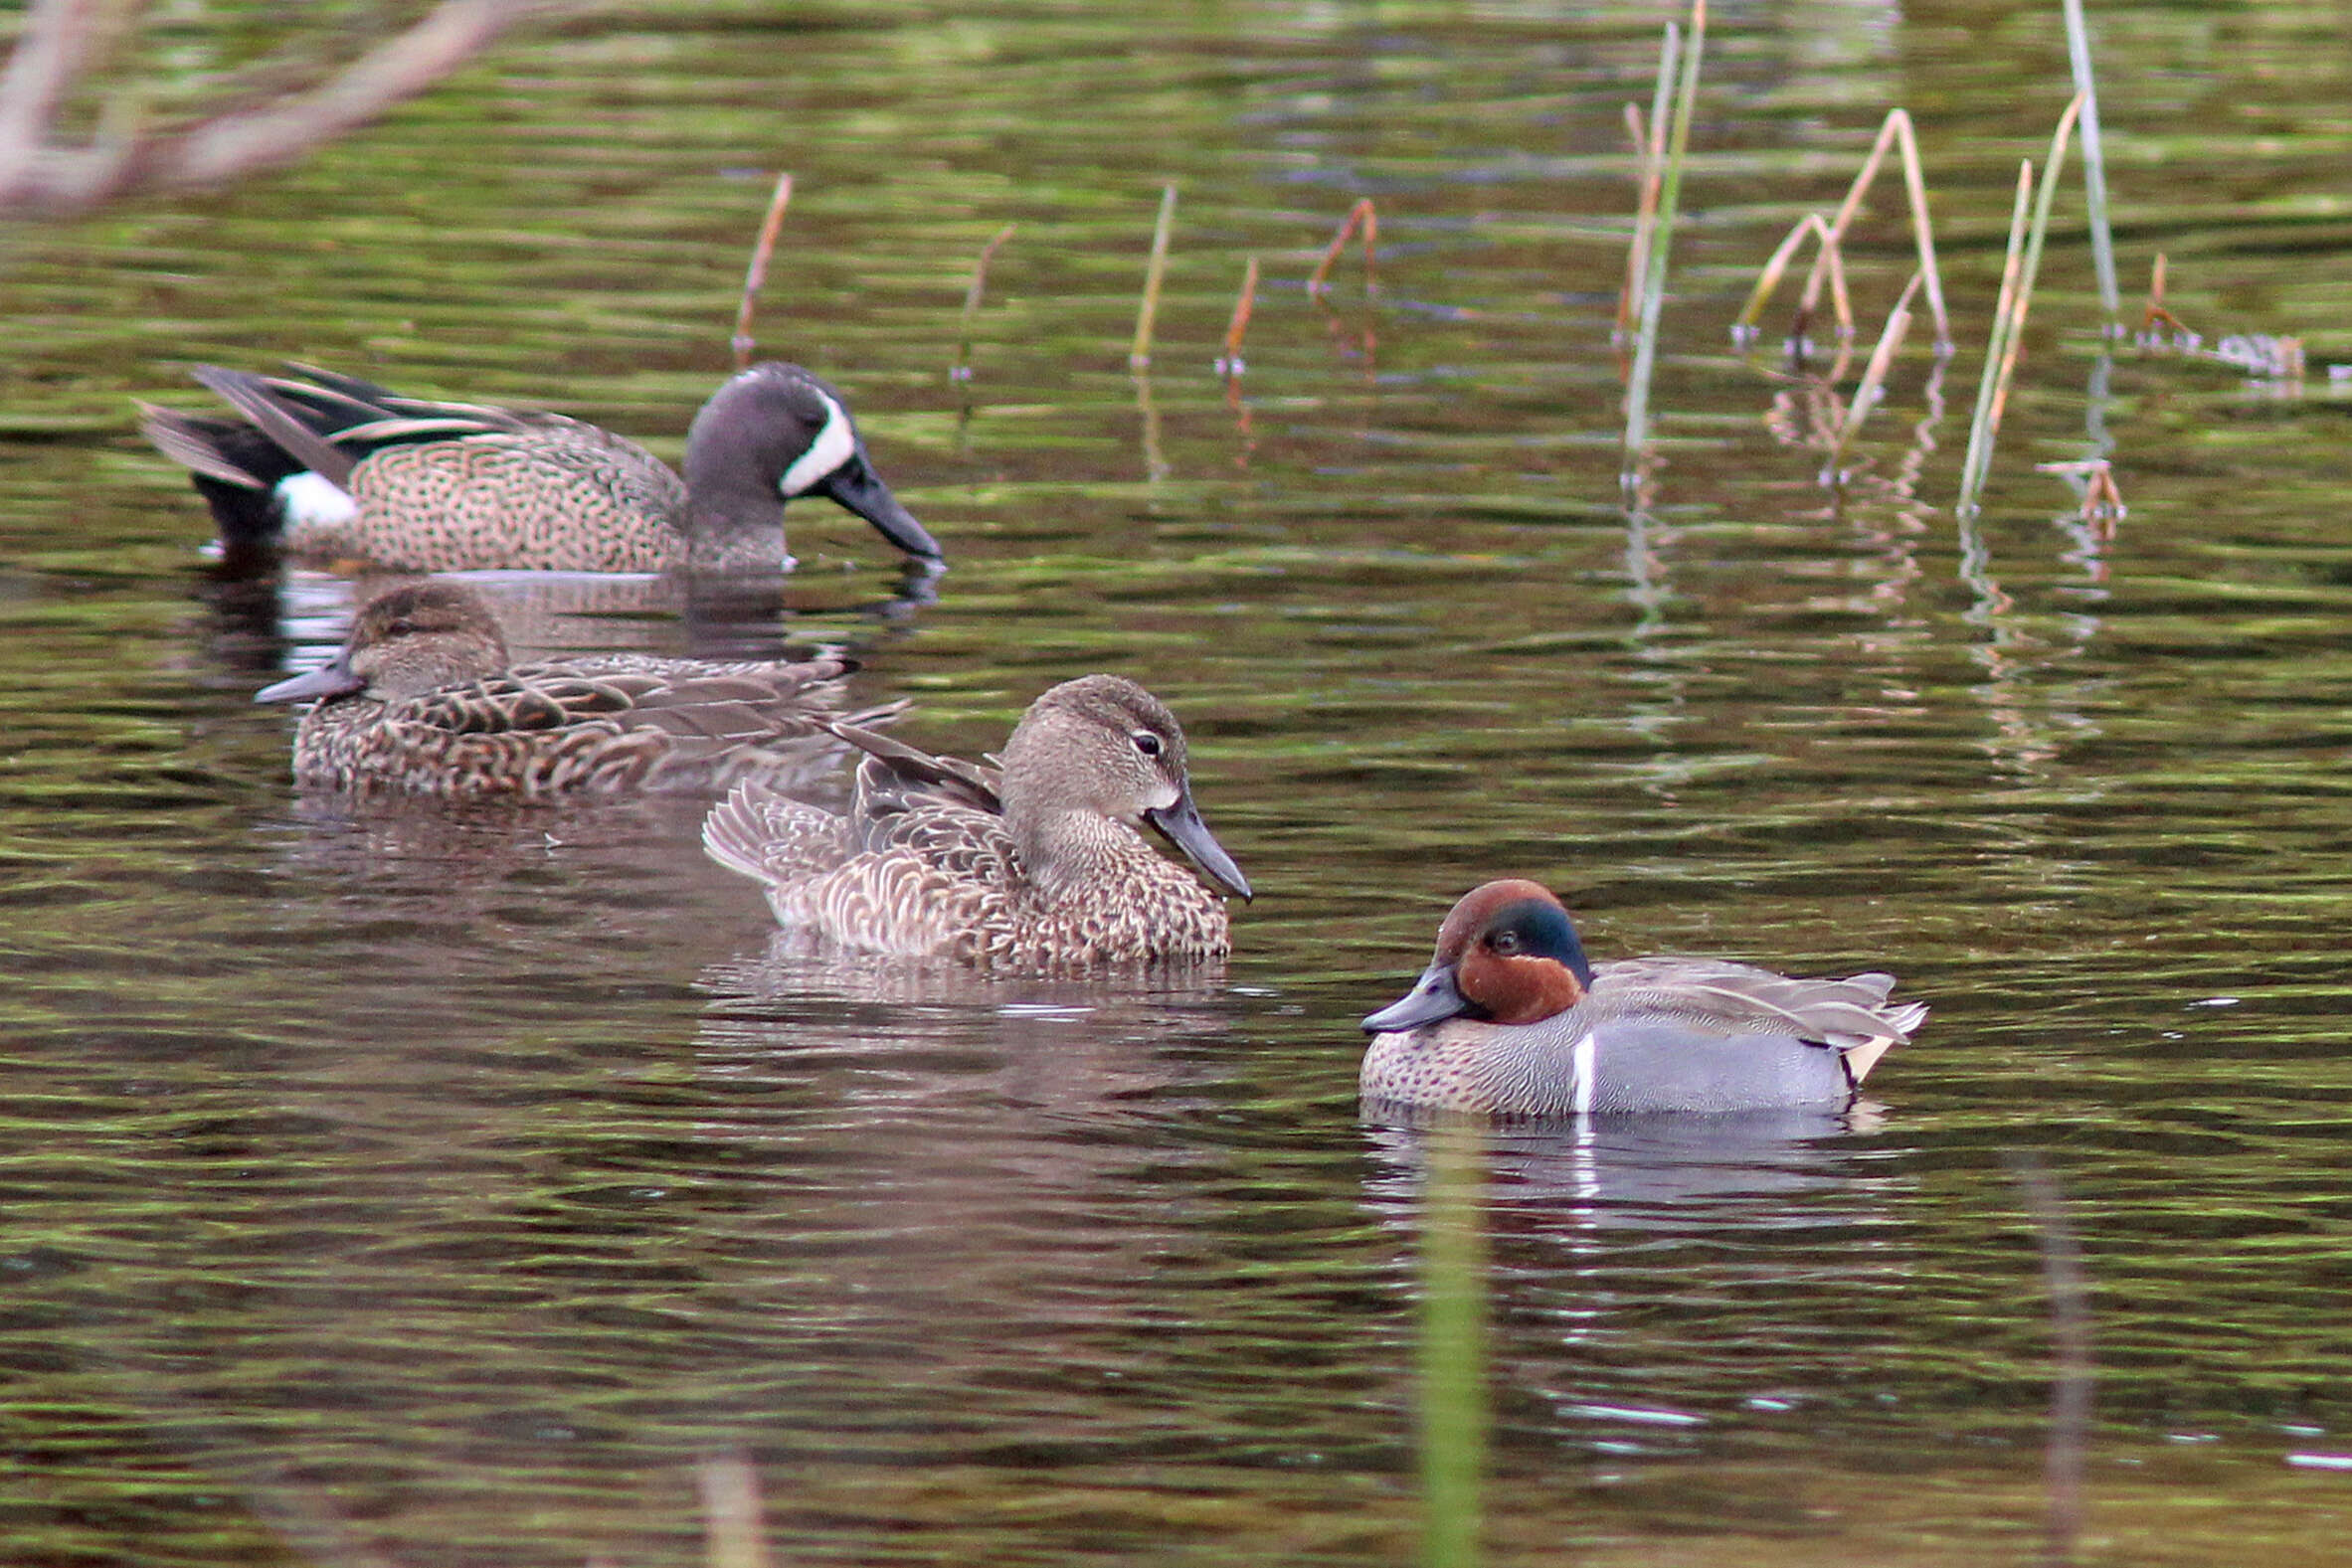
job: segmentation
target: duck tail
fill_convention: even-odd
[[[765,883],[775,880],[762,852],[772,835],[761,805],[779,797],[755,780],[742,780],[707,813],[702,826],[702,839],[707,855],[724,868]]]
[[[294,384],[216,366],[200,365],[193,371],[194,378],[221,397],[297,465],[294,471],[311,471],[340,488],[345,485],[357,460],[328,437],[336,432],[364,422],[338,416],[327,409],[330,404],[366,411],[371,419],[381,413],[338,393],[317,389],[301,389]],[[295,396],[307,390],[308,397]]]
[[[157,449],[184,466],[211,511],[224,544],[234,551],[273,547],[282,531],[283,518],[275,492],[276,483],[302,470],[281,448],[250,424],[234,419],[198,416],[140,403],[140,431]]]
[[[365,450],[354,452],[336,443],[345,433],[391,416],[389,391],[355,378],[301,371],[316,381],[264,377],[213,366],[198,366],[193,377],[232,404],[236,416],[193,415],[143,402],[137,405],[141,432],[158,450],[187,468],[213,514],[223,542],[232,553],[271,549],[279,542],[286,521],[278,487],[286,480],[311,471],[340,488]]]
[[[1881,1023],[1889,1032],[1875,1035],[1841,1051],[1841,1059],[1852,1087],[1859,1088],[1876,1065],[1895,1045],[1905,1042],[1924,1020],[1928,1010],[1925,1004],[1914,1002],[1885,1009],[1880,1015]]]

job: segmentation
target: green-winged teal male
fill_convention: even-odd
[[[1590,964],[1564,907],[1539,883],[1517,879],[1488,882],[1461,899],[1441,925],[1434,958],[1406,996],[1362,1020],[1372,1038],[1360,1068],[1360,1092],[1368,1103],[1480,1113],[1543,1117],[1600,1113],[1719,1113],[1846,1103],[1885,1051],[1905,1040],[1926,1015],[1922,1003],[1889,1005],[1893,975],[1869,972],[1844,979],[1792,978],[1728,959],[1649,958]]]
[[[141,430],[157,447],[190,469],[232,553],[279,549],[302,556],[364,559],[404,571],[522,569],[596,572],[774,571],[790,568],[782,523],[787,500],[824,494],[869,521],[910,559],[936,565],[940,547],[875,474],[841,394],[800,366],[768,361],[733,376],[704,405],[687,435],[684,479],[638,445],[594,426],[553,414],[407,398],[365,381],[303,367],[297,377],[266,377],[205,365],[194,376],[234,406],[240,418],[197,416],[141,404]]]
[[[462,583],[431,580],[399,586],[375,598],[358,613],[342,650],[330,663],[258,692],[260,702],[316,701],[297,727],[293,750],[294,779],[309,786],[459,796],[545,797],[666,790],[717,790],[742,778],[799,777],[845,749],[818,721],[839,706],[842,678],[855,666],[836,656],[787,662],[713,662],[629,653],[587,655],[512,667],[496,620],[481,597]],[[885,708],[857,716],[864,723],[896,711]]]
[[[1191,797],[1183,733],[1169,708],[1132,680],[1097,674],[1054,686],[1032,702],[1003,750],[1000,770],[940,757],[842,723],[826,727],[865,752],[846,816],[793,801],[753,781],[738,785],[705,819],[704,844],[717,862],[762,882],[780,923],[837,945],[903,956],[949,956],[981,965],[1056,969],[1153,959],[1213,958],[1229,951],[1228,916],[1221,898],[1153,848],[1140,829],[1148,824],[1169,838],[1219,890],[1247,899],[1250,885],[1201,820]]]

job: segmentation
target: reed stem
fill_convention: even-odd
[[[2153,333],[2160,326],[2167,328],[2179,337],[2186,338],[2192,335],[2187,327],[2166,305],[2168,261],[2165,253],[2158,253],[2153,261],[2147,302],[2139,330],[2143,338]]]
[[[988,268],[995,254],[1014,234],[1016,225],[1007,224],[987,243],[977,258],[963,308],[955,360],[951,370],[951,381],[967,382],[971,379],[970,354],[975,317],[984,292]]]
[[[1889,316],[1840,427],[1822,478],[1825,484],[1841,483],[1844,457],[1867,418],[1882,397],[1884,385],[1911,321],[1910,303],[1921,285],[1923,274],[1915,270]]]
[[[1824,222],[1820,251],[1808,275],[1791,336],[1801,338],[1808,327],[1832,267],[1842,264],[1842,243],[1891,147],[1900,148],[1918,265],[1939,352],[1949,352],[1952,342],[1933,240],[1915,131],[1906,110],[1890,109],[1862,167],[1833,218]],[[1775,256],[1779,267],[1768,265],[1733,324],[1734,339],[1752,339],[1763,308],[1795,248],[1798,236],[1795,232]],[[1854,328],[1849,307],[1840,313],[1840,331],[1850,335]]]
[[[1985,467],[1989,466],[1994,393],[2010,327],[2011,309],[2022,267],[2025,232],[2033,190],[2033,168],[2030,159],[2021,162],[2003,274],[1969,433],[1956,509],[1964,517],[1973,517]]]
[[[1244,279],[1235,304],[1224,340],[1223,353],[1216,365],[1217,373],[1230,379],[1238,378],[1245,368],[1240,352],[1242,341],[1252,315],[1259,278],[1259,261],[1255,255],[1248,258]]]
[[[749,263],[731,344],[736,370],[749,369],[755,346],[752,329],[756,298],[764,283],[766,272],[793,190],[793,176],[788,172],[780,175]]]
[[[1489,1155],[1485,1131],[1466,1122],[1434,1127],[1428,1139],[1419,1256],[1421,1295],[1418,1368],[1419,1444],[1424,1527],[1421,1559],[1426,1568],[1478,1568],[1484,1530],[1483,1483],[1490,1442],[1487,1216],[1484,1209]]]
[[[2012,304],[2013,320],[2004,344],[2000,377],[1995,392],[1991,435],[1996,436],[2011,389],[2045,242],[2070,138],[2083,99],[2078,94],[2061,117],[2053,138],[2027,238],[2026,254],[2017,291]],[[1986,455],[1989,470],[1990,447]]]
[[[1635,295],[1646,268],[1646,249],[1649,237],[1648,227],[1654,207],[1649,135],[1640,105],[1629,101],[1622,106],[1629,142],[1634,158],[1634,180],[1637,196],[1637,213],[1612,332],[1612,345],[1619,349],[1621,379],[1627,369],[1622,360],[1621,349],[1628,339]]]
[[[1172,182],[1165,186],[1157,222],[1135,336],[1129,358],[1130,370],[1143,370],[1150,365],[1153,333],[1170,244],[1176,201],[1176,186]]]
[[[2094,267],[2102,306],[2110,335],[2121,333],[2119,288],[2108,214],[2105,174],[2092,60],[2082,0],[2064,0],[2064,12],[2075,87],[2082,103],[2080,132],[2085,175],[2085,197]]]
[[[1626,281],[1619,305],[1617,329],[1621,345],[1638,322],[1648,277],[1648,261],[1655,237],[1665,158],[1665,146],[1673,100],[1673,87],[1680,67],[1681,32],[1670,22],[1663,43],[1651,109],[1645,125],[1638,104],[1625,105],[1630,128],[1634,134],[1637,188],[1636,224],[1628,255]]]
[[[1649,388],[1654,374],[1671,240],[1703,58],[1707,9],[1705,0],[1692,0],[1688,48],[1681,47],[1675,25],[1668,23],[1664,55],[1681,54],[1676,99],[1660,187],[1655,236],[1648,255],[1632,373],[1627,388],[1625,444],[1630,474],[1632,458],[1649,439]]]
[[[2024,238],[2022,262],[2018,256],[2017,213],[2013,213],[2010,262],[2005,271],[2002,305],[1993,327],[1999,355],[1988,345],[1988,366],[1972,425],[1968,466],[1964,469],[1959,507],[1972,510],[1991,463],[1993,444],[2014,377],[2037,273],[2069,141],[2085,100],[2079,92],[2061,115],[2051,141],[2044,177],[2034,200],[2031,224]],[[2021,176],[2019,213],[2031,180],[2030,160]],[[2009,268],[2015,268],[2015,289],[2009,283]]]
[[[1377,227],[1376,208],[1369,197],[1356,203],[1331,243],[1307,285],[1309,296],[1319,298],[1328,292],[1330,275],[1352,235],[1361,230],[1366,293],[1369,297],[1377,292],[1375,258]]]

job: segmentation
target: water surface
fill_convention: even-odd
[[[1659,9],[907,6],[679,8],[527,38],[390,120],[271,181],[5,236],[11,349],[0,448],[5,951],[0,1527],[23,1562],[694,1563],[697,1459],[749,1455],[781,1559],[955,1563],[1398,1560],[1418,1540],[1424,1134],[1357,1120],[1355,1018],[1410,981],[1451,899],[1492,874],[1549,879],[1601,954],[1706,950],[1802,968],[1892,967],[1935,1012],[1854,1116],[1724,1127],[1515,1129],[1480,1153],[1489,1554],[1499,1562],[2022,1562],[2040,1550],[2051,1333],[2018,1151],[2050,1170],[2083,1250],[2095,1339],[2087,1561],[2242,1564],[2324,1558],[2347,1512],[2346,1016],[2352,574],[2338,362],[2352,361],[2342,124],[2352,68],[2332,6],[2107,7],[2095,21],[2127,291],[2167,253],[2173,309],[2202,332],[2299,335],[2313,368],[2299,384],[2102,339],[2081,236],[2063,206],[1985,514],[1963,529],[1949,509],[2017,158],[2039,159],[2068,87],[2055,10],[1753,4],[1717,13],[1659,385],[1659,457],[1630,512],[1620,489],[1612,316],[1629,210],[1620,105],[1647,96]],[[700,857],[692,802],[556,811],[361,806],[290,790],[286,719],[249,694],[336,639],[345,585],[214,583],[195,494],[130,432],[133,396],[202,405],[185,364],[309,359],[426,393],[563,407],[670,453],[724,363],[744,250],[780,166],[800,181],[759,331],[853,398],[877,463],[952,555],[937,604],[907,610],[871,531],[818,503],[794,509],[790,617],[751,632],[854,643],[862,699],[914,698],[919,744],[987,750],[1044,684],[1098,668],[1143,678],[1185,719],[1202,810],[1260,888],[1226,967],[1135,987],[997,980],[775,951],[755,889]],[[1830,206],[1896,103],[1917,117],[1962,352],[1942,375],[1914,344],[1842,497],[1817,484],[1816,393],[1725,332],[1763,256],[1807,206]],[[687,647],[697,634],[655,585],[569,585],[560,603],[500,588],[532,645]],[[1125,362],[1159,186],[1182,190],[1152,371]],[[1328,309],[1302,283],[1351,201],[1380,204],[1380,293],[1347,263]],[[1891,194],[1858,237],[1854,286],[1873,331],[1908,266]],[[2111,450],[2130,513],[2109,537],[2036,463]],[[964,389],[948,379],[971,259],[1006,223]],[[1210,369],[1248,256],[1266,275],[1237,389]]]

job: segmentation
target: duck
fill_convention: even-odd
[[[703,845],[717,863],[760,882],[779,924],[834,946],[908,958],[949,958],[984,968],[1063,971],[1099,965],[1217,958],[1231,948],[1225,895],[1249,900],[1251,884],[1204,824],[1192,797],[1184,733],[1168,706],[1131,679],[1097,673],[1052,686],[1027,706],[995,767],[936,756],[847,721],[821,725],[861,753],[848,810],[841,814],[800,802],[754,779],[741,782],[705,818]],[[1188,859],[1205,883],[1152,847],[1143,828],[1155,829]]]
[[[1742,962],[1705,958],[1644,958],[1590,963],[1566,908],[1541,882],[1504,878],[1465,894],[1440,925],[1434,958],[1406,995],[1361,1020],[1370,1041],[1359,1074],[1359,1095],[1370,1105],[1512,1117],[1548,1118],[1610,1113],[1725,1113],[1847,1104],[1888,1049],[1907,1040],[1927,1014],[1920,1002],[1889,1003],[1896,976],[1874,971],[1843,978],[1794,978]]]
[[[634,442],[590,424],[551,413],[408,398],[368,381],[301,365],[276,378],[204,364],[192,375],[231,405],[237,417],[194,415],[141,402],[140,430],[157,448],[186,467],[214,514],[226,555],[242,560],[282,553],[309,559],[361,559],[396,571],[538,570],[585,572],[780,572],[792,568],[782,528],[785,503],[804,495],[826,495],[871,524],[912,563],[936,571],[941,547],[877,476],[841,393],[799,365],[769,360],[722,383],[697,415],[687,435],[684,478]]]
[[[818,722],[841,706],[842,680],[857,666],[844,657],[728,662],[610,652],[512,666],[497,619],[481,595],[465,583],[430,579],[391,587],[361,608],[340,650],[327,664],[270,685],[255,695],[261,703],[312,702],[296,728],[292,751],[293,780],[305,787],[371,792],[542,800],[565,796],[673,791],[716,793],[741,778],[804,775],[846,750]],[[892,705],[852,716],[867,725],[896,716]]]

